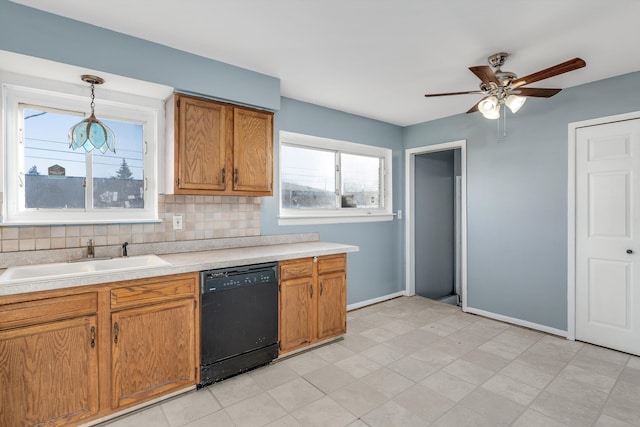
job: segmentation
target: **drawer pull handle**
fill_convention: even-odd
[[[238,181],[238,170],[236,167],[234,170],[234,185],[236,185],[237,187]]]
[[[118,344],[118,342],[119,326],[117,322],[115,323],[114,324],[114,344]]]
[[[221,172],[222,178],[222,184],[225,184],[226,176],[226,172],[225,168],[222,168]]]
[[[90,340],[91,338],[90,344],[91,348],[94,348],[95,346],[95,326],[92,326],[90,330]]]
[[[320,285],[320,296],[324,295],[323,294],[323,283],[321,280]]]
[[[313,286],[311,283],[310,288],[310,297],[312,300],[313,296]]]

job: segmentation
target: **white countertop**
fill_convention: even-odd
[[[18,283],[0,283],[0,296],[19,294],[40,291],[90,285],[117,281],[121,281],[222,268],[316,256],[329,255],[342,253],[357,252],[360,248],[356,246],[316,241],[292,243],[211,250],[158,255],[162,259],[166,261],[171,265],[166,266],[135,270],[108,272],[103,274],[71,277],[51,278]]]

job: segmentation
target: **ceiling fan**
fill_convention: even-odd
[[[469,68],[481,81],[479,90],[472,91],[426,94],[425,97],[431,97],[468,94],[484,94],[483,98],[470,109],[466,113],[480,111],[487,119],[496,119],[500,117],[500,108],[503,104],[510,109],[513,113],[517,112],[524,103],[527,97],[536,97],[549,98],[563,89],[535,88],[529,88],[523,87],[529,84],[575,70],[586,66],[586,62],[580,58],[575,58],[520,78],[514,73],[500,70],[510,54],[501,52],[488,57],[489,65],[473,66]]]

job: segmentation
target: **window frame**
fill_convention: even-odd
[[[2,152],[4,156],[2,225],[82,224],[158,222],[158,158],[160,139],[161,113],[163,106],[162,101],[139,96],[119,93],[100,89],[95,106],[96,115],[100,118],[143,124],[144,208],[121,208],[97,209],[88,205],[91,199],[85,200],[85,209],[25,209],[21,201],[24,201],[24,176],[27,172],[24,162],[24,151],[21,110],[24,104],[38,108],[66,111],[71,114],[79,113],[78,122],[88,115],[90,99],[87,88],[79,88],[75,85],[41,83],[35,87],[5,82],[2,86],[4,133]],[[99,150],[92,155],[100,156]],[[92,169],[89,163],[87,170]]]
[[[278,225],[329,224],[365,222],[391,221],[395,218],[392,210],[392,149],[351,142],[284,131],[279,131],[279,165],[278,169],[279,179],[279,189],[278,202],[279,208]],[[282,176],[282,145],[326,151],[337,153],[335,162],[339,167],[340,159],[340,153],[358,155],[383,159],[383,167],[380,174],[381,184],[381,208],[343,208],[337,202],[335,208],[303,209],[291,209],[283,207]],[[337,191],[341,192],[341,172],[336,172],[336,179],[335,186]],[[338,199],[341,194],[335,195]]]

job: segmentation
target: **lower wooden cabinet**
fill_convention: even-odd
[[[0,426],[62,425],[82,421],[95,415],[99,410],[98,377],[98,350],[95,343],[96,316],[81,317],[0,331],[0,416]]]
[[[126,406],[184,388],[195,383],[196,372],[194,368],[195,352],[193,320],[195,316],[194,300],[183,300],[175,302],[145,306],[140,308],[126,310],[112,314],[113,331],[112,352],[112,408]]]
[[[199,321],[197,306],[199,296],[198,273],[184,274],[62,290],[48,291],[0,298],[0,426],[75,426],[166,394],[197,384]]]
[[[280,262],[279,267],[280,287],[279,316],[279,330],[280,350],[281,354],[302,348],[310,344],[346,333],[346,254],[340,254],[321,257],[316,257]]]

